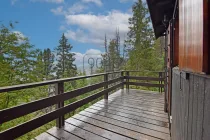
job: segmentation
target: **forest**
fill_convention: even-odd
[[[15,25],[22,23],[11,22],[7,25],[1,24],[0,27],[0,87],[30,83],[50,80],[80,76],[86,74],[78,69],[75,63],[75,55],[72,51],[73,47],[67,38],[64,33],[58,40],[58,46],[55,46],[53,50],[49,48],[45,48],[42,50],[36,48],[36,46],[32,45],[27,37],[23,37],[18,32],[14,32]],[[141,71],[136,75],[147,75],[152,73],[148,71],[163,71],[164,55],[161,39],[156,40],[154,36],[148,10],[145,3],[139,0],[133,4],[132,11],[132,17],[128,19],[129,25],[129,31],[123,45],[120,42],[119,34],[120,30],[116,31],[115,38],[107,42],[107,36],[105,36],[104,43],[104,52],[102,55],[103,60],[102,63],[103,67],[94,70],[94,73],[106,72],[122,70],[136,70]],[[26,89],[7,93],[0,93],[0,110],[2,110],[36,100],[54,95],[54,85],[44,86],[38,88]],[[2,124],[0,124],[0,131],[3,131],[7,129],[46,113],[56,108],[53,106],[13,120]],[[65,87],[64,91],[69,91],[95,83],[100,82],[104,77],[97,77],[99,78],[94,78],[82,80],[78,80],[71,82],[65,83]],[[25,140],[31,139],[55,125],[55,121],[53,121],[19,138]],[[64,104],[68,104],[82,98],[94,93],[94,91],[67,101]],[[65,116],[67,118],[89,106],[91,103],[89,104],[76,110],[76,111],[70,113]]]

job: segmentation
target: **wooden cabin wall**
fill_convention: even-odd
[[[188,76],[184,73],[180,74],[179,68],[177,67],[173,69],[172,96],[172,125],[171,129],[172,139],[175,140],[209,140],[210,138],[210,85],[210,76],[203,75],[190,73]]]
[[[178,66],[179,64],[179,20],[178,17],[175,21],[174,30],[175,28],[174,33],[174,55],[173,58],[174,56],[173,61],[173,66]]]
[[[206,25],[207,23],[206,13],[208,5],[208,0],[179,0],[179,69],[199,73],[208,73],[208,49],[207,44],[208,40],[206,34],[207,29],[208,25]]]

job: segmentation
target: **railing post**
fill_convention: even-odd
[[[104,74],[104,82],[106,82],[105,87],[104,85],[104,90],[108,89],[108,74],[106,74],[108,73]],[[108,100],[108,93],[109,92],[105,93],[104,98],[104,99]]]
[[[159,79],[160,77],[159,84],[163,85],[162,84],[162,72],[159,72]],[[159,86],[159,91],[161,94],[163,90],[162,89],[164,88],[160,87]]]
[[[121,71],[121,75],[122,81],[121,79],[122,84],[121,88],[123,91],[124,87],[124,73],[125,72]]]
[[[60,83],[56,83],[55,87],[55,91],[56,95],[63,94],[64,92],[64,83],[62,82],[58,82]],[[56,119],[56,127],[60,128],[64,126],[64,115],[60,116],[60,117]],[[58,109],[64,107],[64,102],[58,102],[58,104],[56,104],[56,109]]]
[[[129,71],[126,71],[126,77],[127,75],[126,82],[126,89],[129,90]]]

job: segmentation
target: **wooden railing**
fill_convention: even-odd
[[[111,92],[119,88],[124,89],[124,85],[126,85],[126,88],[129,89],[129,86],[132,85],[161,88],[161,92],[164,87],[162,83],[165,79],[162,77],[145,77],[129,76],[129,73],[135,71],[117,71],[119,72],[106,73],[102,73],[88,76],[84,76],[54,80],[34,83],[7,87],[0,88],[0,93],[13,91],[31,88],[47,85],[55,84],[55,89],[56,96],[49,97],[31,102],[21,105],[2,110],[0,112],[0,124],[1,124],[34,112],[45,108],[53,105],[57,105],[55,110],[26,122],[19,125],[11,128],[0,133],[0,140],[9,139],[14,139],[19,137],[43,125],[56,119],[56,126],[60,128],[64,125],[64,115],[75,110],[80,107],[104,95],[104,99],[108,99],[109,92]],[[96,84],[87,86],[82,88],[67,92],[64,92],[64,82],[74,81],[77,80],[95,77],[99,76],[104,76],[104,81]],[[65,106],[64,105],[64,101],[71,99],[89,92],[96,90],[102,88],[104,89],[98,92],[83,99],[74,102]],[[108,80],[108,74],[116,74],[118,73],[118,77],[114,79]],[[149,82],[130,82],[130,80],[145,80]],[[155,84],[153,83],[148,83],[152,81],[157,81],[160,82]]]

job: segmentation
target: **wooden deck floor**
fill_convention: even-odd
[[[129,139],[152,140],[156,140],[160,139],[165,140],[169,140],[170,138],[168,124],[168,119],[167,115],[163,110],[164,101],[163,96],[158,93],[146,91],[134,90],[130,89],[129,93],[124,90],[120,90],[109,96],[109,101],[102,100],[98,102],[81,112],[66,120],[64,128],[60,129],[54,127],[46,132],[40,135],[35,138],[37,140],[55,140],[59,139],[64,140],[79,140],[83,139],[92,140],[102,140],[106,139],[121,140]]]

